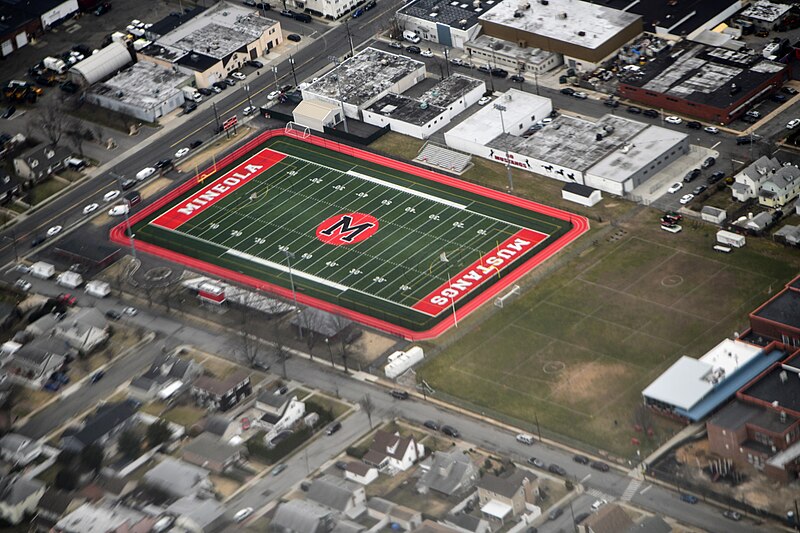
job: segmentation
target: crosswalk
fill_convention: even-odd
[[[637,492],[642,484],[642,481],[638,479],[632,479],[626,489],[621,496],[621,500],[624,501],[629,502]]]
[[[586,490],[586,494],[598,499],[603,499],[607,501],[611,501],[615,498],[597,489],[590,488]]]

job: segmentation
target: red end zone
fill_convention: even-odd
[[[500,272],[508,267],[542,241],[546,239],[548,235],[524,228],[501,243],[490,253],[486,254],[433,291],[422,300],[413,305],[412,309],[434,316],[444,311],[469,294],[495,275],[500,276]]]
[[[283,159],[285,155],[273,151],[269,149],[265,149],[220,177],[182,202],[153,220],[151,224],[168,229],[176,229],[196,214],[200,213],[242,186],[252,178],[259,175]]]

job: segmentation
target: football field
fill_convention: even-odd
[[[510,197],[367,152],[312,137],[301,139],[270,131],[132,218],[138,247],[208,272],[277,293],[409,337],[428,330],[435,334],[493,296],[588,228],[583,218]]]

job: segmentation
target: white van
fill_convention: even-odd
[[[420,43],[421,39],[417,34],[416,32],[409,30],[405,30],[403,33],[403,38],[408,41],[415,44]]]
[[[516,440],[521,443],[528,445],[532,445],[534,444],[534,440],[533,436],[526,434],[519,434],[516,436]]]

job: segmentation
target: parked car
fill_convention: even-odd
[[[544,469],[545,467],[545,463],[539,459],[534,457],[530,457],[528,460],[528,463],[539,468]]]
[[[340,460],[341,461],[336,461],[334,465],[337,468],[341,470],[346,470],[348,466],[348,463]]]
[[[723,178],[725,177],[725,173],[721,171],[717,171],[713,173],[712,173],[710,177],[708,178],[708,182],[709,184],[713,184],[719,181]]]
[[[786,126],[787,129],[791,130],[795,128],[799,125],[800,125],[800,119],[796,118],[789,121]]]
[[[421,54],[421,50],[420,47],[413,45],[406,47],[406,52],[410,53],[411,54]]]
[[[482,96],[478,101],[478,105],[481,106],[488,104],[491,100],[492,98],[489,96]]]
[[[715,127],[711,126],[706,126],[708,127],[703,128],[705,132],[712,134],[717,134],[719,133],[719,129]]]
[[[281,463],[273,468],[272,475],[276,476],[283,472],[288,466],[287,464],[283,463]]]
[[[447,425],[443,425],[442,427],[441,425],[441,431],[446,435],[453,438],[459,438],[460,434],[456,429],[451,426]]]
[[[492,68],[490,74],[495,77],[505,78],[509,75],[508,71],[505,70],[500,68]]]
[[[561,508],[554,508],[548,515],[548,519],[551,521],[555,520],[563,514],[563,509]]]
[[[96,383],[101,380],[104,376],[105,374],[103,370],[99,370],[93,374],[91,378],[91,382],[92,384]]]
[[[580,92],[575,92],[572,96],[578,99],[586,99],[588,98],[588,94],[582,91],[578,91]]]
[[[669,116],[664,119],[667,123],[668,123],[677,125],[682,123],[683,122],[681,118],[676,116]]]
[[[691,129],[700,129],[703,127],[701,123],[697,121],[688,121],[686,124],[687,127]]]
[[[238,71],[234,71],[229,74],[229,75],[235,79],[240,80],[245,80],[246,76],[242,73]]]
[[[728,510],[722,513],[723,516],[731,520],[735,521],[739,521],[742,519],[742,515],[736,511]]]
[[[116,205],[109,210],[108,215],[113,217],[116,216],[121,216],[126,215],[129,211],[129,206],[126,202],[125,204]]]
[[[431,51],[429,47],[428,49],[424,50],[421,51],[421,55],[424,57],[430,58],[434,57],[434,55],[432,51]]]
[[[35,247],[42,243],[47,239],[46,235],[37,235],[32,239],[31,243],[31,247]]]
[[[567,474],[566,470],[562,467],[558,465],[554,464],[552,464],[548,467],[548,471],[554,474],[561,475],[559,476],[564,476]]]
[[[228,84],[223,81],[217,81],[212,85],[212,89],[218,89],[214,92],[220,92],[226,90],[228,86]]]
[[[405,400],[409,399],[410,395],[407,391],[399,390],[392,390],[390,394],[396,399]]]
[[[248,106],[244,108],[242,112],[244,116],[248,116],[256,112],[257,108],[254,106]]]
[[[342,425],[341,426],[341,422],[337,421],[329,425],[326,431],[326,433],[328,436],[332,435],[341,429]]]
[[[583,455],[577,454],[573,456],[573,461],[577,463],[582,464],[584,465],[589,464],[590,460],[589,458]]]
[[[389,47],[395,49],[401,49],[403,48],[403,44],[401,42],[395,41],[390,41],[388,44]]]
[[[592,511],[596,511],[601,507],[606,504],[607,504],[607,500],[603,499],[599,499],[597,500],[596,500],[592,503],[591,508]]]
[[[194,149],[200,146],[203,142],[202,140],[198,139],[195,140],[191,142],[189,147],[190,149]]]
[[[701,165],[703,169],[708,168],[712,166],[716,163],[716,158],[712,156],[708,156]]]
[[[32,287],[31,283],[27,281],[22,279],[18,279],[14,284],[15,287],[20,290],[24,292],[28,292],[31,288]]]
[[[576,91],[573,89],[568,87],[566,88],[562,88],[560,92],[563,94],[568,95],[574,95]]]
[[[154,165],[156,169],[168,169],[173,167],[172,159],[167,158],[165,159],[160,160]]]
[[[300,35],[298,34],[293,33],[288,35],[287,34],[287,39],[294,42],[300,42],[302,39]]]
[[[781,92],[793,96],[799,93],[798,92],[798,91],[792,87],[786,86],[781,88]]]
[[[210,96],[214,94],[214,91],[208,88],[198,88],[197,90],[201,95],[206,96]]]
[[[423,424],[425,427],[432,430],[437,431],[439,430],[439,425],[437,422],[430,420],[426,420]]]
[[[263,66],[264,66],[262,62],[257,60],[248,60],[246,64],[254,68],[263,68]]]
[[[640,114],[644,111],[640,108],[635,106],[630,106],[627,108],[627,112],[634,114]]]
[[[604,472],[608,472],[610,469],[609,465],[607,463],[600,461],[593,461],[590,466],[594,469]]]
[[[610,98],[603,101],[603,104],[608,107],[615,108],[619,107],[619,101],[611,98]]]
[[[770,99],[771,101],[781,103],[785,102],[789,99],[788,98],[787,96],[779,93],[776,93],[772,95],[771,94]]]
[[[512,82],[519,83],[523,83],[525,82],[525,78],[520,75],[516,74],[509,77]]]
[[[685,502],[692,504],[694,504],[698,503],[698,499],[696,496],[689,494],[683,493],[680,495],[680,499]]]
[[[97,7],[93,12],[95,16],[101,16],[111,10],[111,6],[112,7],[110,2],[105,2],[101,4],[97,6]]]
[[[247,507],[238,511],[234,514],[233,519],[236,523],[241,522],[247,518],[253,513],[254,509],[251,507]]]
[[[116,321],[121,319],[122,317],[121,313],[113,309],[109,309],[111,310],[106,311],[105,316],[112,320]]]
[[[13,116],[17,109],[13,106],[8,106],[5,110],[1,116],[4,119],[8,119],[12,116]]]
[[[129,179],[131,178],[124,180],[121,185],[122,190],[128,190],[136,186],[137,182],[135,179]]]
[[[643,111],[643,115],[650,118],[657,118],[661,115],[658,111],[651,109],[647,109]]]
[[[679,202],[681,205],[685,205],[689,203],[694,199],[694,195],[690,193],[685,195],[680,198]]]
[[[695,169],[690,170],[683,179],[684,183],[688,183],[694,180],[698,177],[699,177],[701,173],[700,169],[695,168]]]

